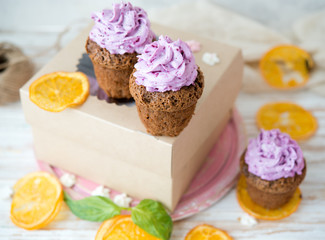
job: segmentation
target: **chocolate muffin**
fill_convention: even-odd
[[[95,24],[90,33],[86,43],[86,50],[93,64],[95,75],[99,85],[106,93],[110,97],[119,99],[124,98],[128,99],[132,97],[129,91],[129,79],[134,67],[134,65],[137,61],[137,55],[142,52],[145,45],[152,42],[154,35],[150,28],[150,23],[144,10],[138,7],[134,7],[129,3],[120,3],[112,5],[112,10],[108,9],[91,14]]]
[[[154,92],[148,92],[145,87],[136,83],[133,73],[130,78],[130,90],[132,95],[136,102],[138,113],[141,120],[150,134],[158,136],[162,135],[169,136],[177,136],[188,124],[194,112],[197,101],[202,95],[204,84],[204,79],[203,74],[198,68],[198,75],[193,85],[183,87],[178,91]]]
[[[146,128],[148,133],[158,136],[177,136],[189,123],[193,114],[198,100],[202,95],[204,84],[204,78],[202,73],[195,63],[194,57],[188,45],[181,40],[173,41],[168,37],[160,36],[159,40],[147,45],[142,53],[138,57],[139,59],[130,78],[130,91],[136,103],[139,116],[141,120]]]
[[[269,209],[275,209],[282,206],[288,202],[291,198],[298,187],[305,177],[306,173],[306,164],[301,175],[295,174],[295,177],[282,178],[272,181],[264,180],[248,171],[248,166],[244,161],[245,152],[240,159],[240,163],[241,173],[245,176],[247,185],[247,191],[250,196],[254,202],[263,207]]]
[[[306,162],[302,155],[301,150],[297,143],[286,134],[282,133],[278,130],[266,131],[262,130],[258,138],[251,140],[247,150],[245,151],[240,160],[240,165],[241,173],[245,176],[247,185],[247,191],[252,200],[257,204],[268,209],[276,209],[284,205],[290,200],[297,188],[303,180],[306,174]],[[249,158],[256,158],[253,160]],[[264,163],[264,170],[263,167],[263,161]]]
[[[128,99],[132,97],[129,90],[129,79],[132,72],[134,68],[134,65],[137,61],[137,53],[112,54],[106,49],[101,47],[96,43],[88,38],[86,45],[86,50],[93,64],[95,74],[97,81],[99,85],[106,93],[110,97],[118,99],[124,98]]]

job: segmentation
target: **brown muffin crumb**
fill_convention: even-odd
[[[195,109],[197,101],[202,95],[204,84],[204,79],[203,74],[199,68],[198,71],[198,75],[193,85],[183,87],[178,91],[154,92],[148,92],[144,86],[138,85],[135,81],[135,77],[131,73],[130,82],[130,91],[136,103],[139,116],[146,128],[148,133],[157,136],[176,136],[180,134],[183,129],[187,126],[190,121]]]

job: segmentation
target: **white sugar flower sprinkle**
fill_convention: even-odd
[[[239,220],[242,225],[251,227],[257,224],[258,224],[257,220],[253,217],[247,214],[242,214],[240,218],[239,219]]]
[[[110,189],[107,188],[102,185],[99,186],[92,191],[91,194],[93,196],[101,196],[105,197],[110,198]]]
[[[121,207],[129,207],[131,202],[132,202],[132,198],[129,197],[124,193],[117,195],[114,197],[114,203]]]
[[[202,57],[203,62],[211,66],[215,65],[215,64],[220,62],[220,58],[218,57],[216,53],[213,53],[205,52]]]
[[[68,188],[73,186],[74,184],[75,186],[76,180],[76,176],[72,174],[68,173],[63,174],[60,178],[60,182],[61,182],[63,186],[68,187]]]

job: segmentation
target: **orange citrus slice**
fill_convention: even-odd
[[[119,215],[102,223],[96,235],[95,240],[151,240],[157,240],[159,239],[149,234],[143,230],[135,224],[133,222],[130,215]]]
[[[296,211],[300,203],[302,198],[300,189],[298,187],[290,201],[283,206],[277,209],[267,209],[253,202],[247,191],[246,186],[247,188],[245,177],[242,175],[239,180],[237,186],[237,199],[241,207],[245,212],[258,219],[267,220],[279,220],[285,218],[289,216]]]
[[[190,230],[190,232],[186,235],[185,240],[232,240],[232,238],[224,231],[216,228],[210,225],[206,224],[201,224],[203,225],[199,225]]]
[[[292,45],[282,45],[273,48],[264,55],[261,60],[259,65],[261,73],[264,78],[269,85],[275,88],[281,89],[285,89],[294,88],[300,87],[306,84],[309,78],[309,74],[311,70],[314,66],[314,63],[310,55],[304,50]]]
[[[63,201],[63,193],[61,183],[53,176],[46,172],[36,172],[29,174],[17,181],[17,182],[14,186],[14,195],[12,200],[10,217],[13,223],[19,227],[29,230],[39,229],[45,226],[55,219],[61,208]]]
[[[317,121],[311,113],[300,106],[296,104],[288,102],[278,102],[274,103],[270,103],[263,106],[257,111],[256,119],[258,127],[262,129],[269,130],[278,128],[279,130],[288,134],[295,140],[303,140],[308,138],[312,136],[316,131],[318,126]]]
[[[52,222],[54,220],[61,210],[64,201],[62,200],[65,198],[60,198],[56,206],[55,205],[55,209],[47,220],[42,223],[40,228],[42,228],[46,226]]]
[[[30,95],[29,96],[31,101],[41,108],[48,111],[53,112],[59,112],[63,110],[68,107],[82,104],[87,98],[89,94],[89,84],[88,79],[86,75],[80,72],[55,72],[48,74],[44,75],[33,82],[30,86],[29,91]]]

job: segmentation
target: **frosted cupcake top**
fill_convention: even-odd
[[[152,92],[178,91],[183,87],[193,84],[197,76],[197,66],[193,55],[188,45],[184,42],[178,39],[177,41],[172,41],[168,36],[160,36],[158,41],[153,42],[145,47],[142,54],[138,56],[138,61],[135,65],[136,70],[134,74],[135,82],[139,85],[145,86],[147,91]]]
[[[277,129],[268,131],[262,130],[258,137],[254,139],[251,139],[248,145],[245,157],[245,161],[248,166],[248,171],[253,174],[265,180],[271,181],[283,178],[292,177],[296,174],[301,175],[305,164],[301,149],[297,143],[287,134],[281,132]]]
[[[91,18],[94,20],[95,24],[89,34],[89,38],[103,48],[107,49],[112,54],[135,53],[133,52],[141,53],[145,45],[152,42],[154,35],[150,28],[150,24],[146,12],[141,8],[137,7],[133,7],[131,3],[116,3],[118,4],[113,4],[112,9],[106,9],[102,11],[92,13]]]

